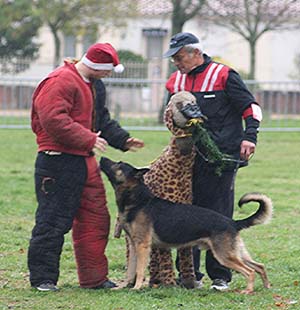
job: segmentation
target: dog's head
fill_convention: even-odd
[[[147,198],[148,189],[145,185],[143,181],[143,174],[150,170],[147,168],[138,169],[134,167],[127,163],[121,162],[115,162],[103,156],[100,161],[100,166],[102,171],[106,174],[114,189],[119,212],[123,213],[125,210],[129,210],[136,207],[138,203],[140,203]]]
[[[202,113],[198,105],[195,97],[192,93],[185,91],[180,91],[172,96],[169,101],[167,109],[170,109],[172,113],[172,118],[174,125],[180,128],[186,128],[188,125],[191,119],[197,120],[198,122],[202,122],[207,119]]]
[[[127,163],[123,162],[115,162],[103,156],[100,161],[100,167],[102,171],[106,174],[109,180],[114,188],[124,184],[129,187],[135,184],[143,182],[143,175],[150,169],[144,168],[139,169],[134,167]]]

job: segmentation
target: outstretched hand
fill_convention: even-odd
[[[100,137],[101,132],[100,130],[97,134],[96,142],[95,143],[93,149],[93,151],[97,153],[97,151],[104,152],[106,151],[106,147],[108,144],[106,140]]]
[[[144,147],[144,142],[141,140],[136,138],[130,137],[132,138],[128,138],[125,144],[125,147],[129,150],[134,152],[138,149]]]

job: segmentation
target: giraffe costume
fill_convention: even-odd
[[[182,91],[172,96],[167,106],[164,116],[164,122],[172,134],[169,144],[164,150],[157,160],[150,165],[150,170],[144,176],[144,182],[155,196],[177,203],[192,204],[192,171],[195,155],[195,150],[192,139],[192,134],[193,126],[190,126],[190,119],[186,118],[181,112],[182,107],[188,104],[197,107],[196,99],[190,92]],[[172,253],[170,249],[153,248],[151,254],[149,267],[150,277],[149,286],[157,286],[161,285],[168,286],[176,285],[175,275],[173,267]],[[178,248],[179,268],[180,276],[182,285],[187,288],[194,288],[195,280],[192,252],[192,247]]]

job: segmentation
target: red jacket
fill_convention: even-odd
[[[38,151],[52,150],[77,155],[87,156],[92,149],[95,143],[97,135],[91,131],[92,123],[93,96],[89,85],[84,81],[75,68],[74,64],[65,63],[65,65],[56,69],[45,78],[37,87],[33,95],[33,99],[31,115],[31,127],[36,136],[38,147]]]

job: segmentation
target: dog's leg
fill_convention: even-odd
[[[264,287],[267,288],[271,288],[271,285],[268,279],[266,271],[264,265],[260,263],[258,263],[252,260],[249,260],[245,259],[245,264],[249,266],[249,267],[254,269],[257,273],[259,273],[262,279]]]
[[[246,265],[253,269],[258,273],[259,273],[261,277],[265,288],[271,288],[271,285],[268,279],[266,271],[264,265],[253,260],[245,247],[243,242],[241,239],[242,244],[241,253],[242,258]]]
[[[249,267],[241,260],[236,256],[228,256],[228,257],[220,259],[220,260],[217,258],[221,264],[227,267],[243,274],[247,280],[247,285],[246,289],[242,290],[241,293],[244,294],[249,294],[253,293],[254,289],[255,271],[255,270]]]
[[[241,239],[237,237],[237,239],[233,240],[230,238],[223,238],[221,244],[219,238],[216,243],[212,243],[210,247],[212,251],[214,256],[220,263],[228,268],[232,269],[243,274],[247,280],[247,286],[245,290],[241,291],[241,293],[246,294],[250,294],[254,291],[255,270],[246,265],[242,260],[240,256],[240,252],[243,246],[243,243],[241,243]],[[219,245],[222,244],[222,246]]]
[[[136,272],[136,280],[135,285],[133,289],[137,289],[136,290],[141,288],[144,280],[145,271],[147,266],[148,260],[150,254],[151,248],[151,235],[149,232],[149,234],[145,236],[144,240],[141,242],[135,243],[136,255],[137,259]]]
[[[128,236],[126,236],[126,244],[128,251],[127,278],[127,286],[129,287],[133,287],[135,283],[136,275],[136,268],[137,262],[136,251],[134,246],[132,242]]]
[[[117,215],[115,226],[114,231],[114,238],[120,238],[122,231],[122,226],[120,222],[119,215]]]
[[[252,260],[251,261],[247,260],[245,260],[245,262],[248,266],[252,268],[258,273],[259,273],[262,279],[264,287],[267,288],[271,288],[271,285],[268,279],[266,271],[264,265],[260,263],[258,263]]]

